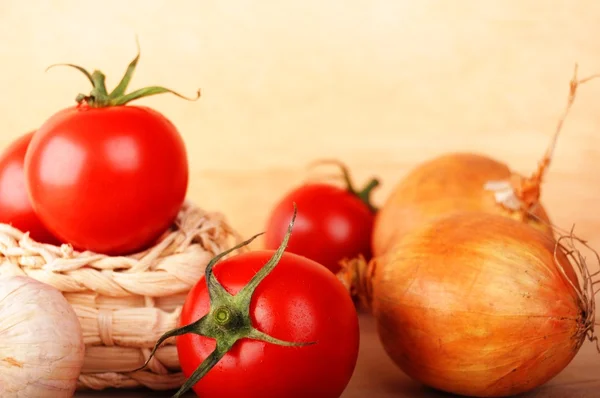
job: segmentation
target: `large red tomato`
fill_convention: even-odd
[[[30,144],[25,161],[27,183],[34,209],[42,220],[54,234],[77,248],[112,255],[126,254],[142,249],[151,244],[172,224],[185,198],[188,180],[188,165],[184,143],[174,125],[158,112],[146,107],[125,105],[96,108],[84,104],[66,109],[55,114],[40,127]]]
[[[90,94],[77,96],[78,105],[58,112],[48,119],[39,129],[32,140],[25,159],[25,171],[28,190],[34,209],[46,226],[57,236],[77,248],[112,255],[122,255],[141,250],[149,246],[171,226],[185,199],[188,181],[188,160],[183,140],[175,126],[159,112],[145,106],[130,106],[129,102],[146,96],[168,92],[182,96],[163,87],[150,87],[137,90],[128,94],[126,90],[139,58],[139,52],[120,82],[111,93],[106,91],[105,76],[97,70],[91,74],[81,67],[70,65],[85,74],[94,87]]]
[[[338,398],[344,391],[354,371],[357,359],[359,343],[359,331],[358,318],[352,301],[342,285],[333,274],[321,265],[307,258],[289,253],[284,253],[278,264],[257,287],[252,296],[249,315],[253,327],[275,338],[290,342],[312,342],[316,344],[297,347],[283,346],[267,342],[244,338],[238,341],[228,353],[193,387],[198,396],[209,398],[261,398],[270,397],[303,398],[309,397]],[[214,275],[227,292],[236,295],[266,263],[274,255],[272,250],[243,253],[222,261],[214,269]],[[177,337],[176,342],[180,363],[185,376],[189,377],[216,347],[215,340],[194,334],[187,334]],[[189,293],[181,314],[181,325],[191,324],[207,314],[211,308],[206,281],[203,277]]]
[[[34,134],[34,131],[21,136],[13,142],[4,150],[0,156],[0,222],[10,224],[21,231],[30,233],[30,237],[39,242],[54,244],[59,244],[59,240],[50,233],[40,220],[34,211],[28,196],[25,182],[24,167],[24,160],[27,149]]]
[[[275,249],[281,241],[292,216],[293,209],[292,202],[296,202],[298,206],[298,217],[287,250],[311,259],[325,266],[335,273],[340,269],[339,261],[362,255],[366,258],[371,257],[371,239],[375,214],[375,210],[369,202],[369,192],[378,184],[377,180],[373,180],[362,192],[355,191],[350,184],[346,189],[329,184],[321,183],[307,183],[291,191],[278,202],[270,214],[267,224],[264,243],[266,249]]]

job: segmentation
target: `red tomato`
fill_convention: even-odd
[[[327,184],[305,184],[287,194],[274,208],[267,223],[265,238],[265,249],[276,249],[282,240],[293,213],[293,207],[292,202],[296,202],[299,210],[293,233],[290,239],[287,251],[307,257],[323,265],[335,273],[340,269],[339,262],[345,258],[352,258],[361,254],[368,259],[371,255],[371,249],[370,245],[375,213],[355,194],[346,189]]]
[[[57,112],[40,127],[30,144],[25,161],[26,181],[34,209],[44,223],[55,235],[81,250],[89,250],[110,255],[128,254],[148,247],[172,224],[185,198],[188,181],[188,163],[184,143],[174,125],[161,114],[147,107],[126,105],[95,108],[83,104]]]
[[[288,347],[251,339],[242,339],[193,387],[198,396],[209,398],[261,398],[270,397],[303,398],[309,397],[338,398],[344,391],[353,373],[357,361],[359,342],[358,318],[352,301],[342,285],[333,274],[320,265],[309,259],[289,253],[284,253],[278,264],[257,287],[252,297],[250,308],[250,315],[253,327],[275,338],[293,342],[316,342],[316,344],[298,347]],[[230,295],[238,293],[273,255],[273,251],[255,251],[245,253],[223,260],[215,266],[213,271],[216,278]],[[176,344],[183,373],[188,377],[215,348],[215,340],[191,333],[177,337]],[[182,326],[193,323],[208,313],[210,306],[206,282],[203,277],[189,293],[181,314],[180,322]]]
[[[29,232],[32,239],[42,243],[59,244],[59,240],[49,232],[40,220],[34,211],[28,196],[25,182],[24,167],[24,160],[27,149],[35,132],[31,132],[20,137],[12,143],[5,149],[0,157],[0,222],[10,224],[24,232]]]

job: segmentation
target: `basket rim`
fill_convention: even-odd
[[[90,291],[115,297],[126,296],[133,294],[152,297],[163,296],[185,291],[193,285],[211,258],[230,248],[232,241],[239,242],[241,238],[240,234],[230,226],[221,212],[210,212],[186,199],[171,227],[151,246],[140,252],[122,256],[114,256],[86,251],[77,251],[69,244],[55,245],[37,242],[30,237],[28,232],[24,232],[8,224],[0,223],[0,277],[8,275],[23,274],[54,286],[63,292],[77,292]]]

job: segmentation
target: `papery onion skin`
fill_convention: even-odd
[[[73,396],[77,385],[77,380],[83,365],[85,350],[81,326],[74,311],[62,294],[56,289],[46,284],[25,276],[9,276],[0,279],[0,396],[4,398],[17,397],[54,398],[68,398]]]
[[[484,155],[469,153],[450,153],[429,160],[416,167],[394,188],[385,203],[379,210],[375,220],[372,243],[373,255],[377,257],[389,250],[390,246],[408,232],[423,223],[456,211],[480,211],[503,215],[510,218],[521,219],[522,213],[509,210],[495,200],[494,193],[485,189],[485,184],[492,181],[510,180],[513,174],[507,165]],[[542,231],[548,235],[553,236],[549,218],[543,206],[540,204],[532,210],[533,215],[525,219],[526,223]]]
[[[566,367],[576,354],[585,337],[583,322],[586,308],[580,299],[576,290],[561,273],[554,260],[555,240],[525,224],[502,216],[483,213],[458,213],[428,224],[408,234],[387,254],[377,260],[371,282],[371,307],[378,324],[378,333],[388,355],[410,377],[436,389],[466,396],[491,397],[509,396],[530,390],[548,381]],[[557,257],[569,278],[577,287],[575,271],[564,254],[557,251]]]

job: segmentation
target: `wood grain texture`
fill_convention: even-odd
[[[135,34],[140,38],[142,57],[131,88],[160,84],[189,95],[202,88],[203,97],[193,104],[168,95],[144,99],[138,103],[156,107],[176,124],[188,145],[191,173],[189,197],[204,208],[222,211],[245,237],[262,230],[270,208],[283,193],[305,178],[305,164],[319,157],[337,157],[347,162],[360,182],[375,174],[385,182],[374,198],[380,203],[400,178],[417,163],[447,151],[477,151],[507,162],[516,171],[529,174],[543,153],[565,103],[574,63],[579,62],[581,76],[600,72],[599,32],[600,2],[589,0],[555,0],[551,5],[541,0],[478,1],[412,0],[333,1],[309,0],[298,2],[236,0],[214,2],[150,0],[106,0],[102,2],[63,0],[27,2],[4,0],[0,2],[0,56],[3,62],[0,78],[0,147],[39,125],[56,110],[74,103],[75,94],[89,91],[88,82],[74,71],[65,69],[43,70],[52,63],[71,62],[106,71],[109,85],[116,83],[135,52]],[[600,87],[600,80],[582,87],[560,141],[544,189],[544,203],[555,223],[566,229],[576,224],[576,232],[600,249],[600,194],[598,102]],[[558,379],[572,384],[542,396],[591,396],[579,392],[599,385],[570,371]],[[392,396],[396,375],[391,369],[380,372],[385,381],[381,397]],[[356,397],[374,387],[366,376],[354,382]],[[588,357],[598,374],[599,358]]]

